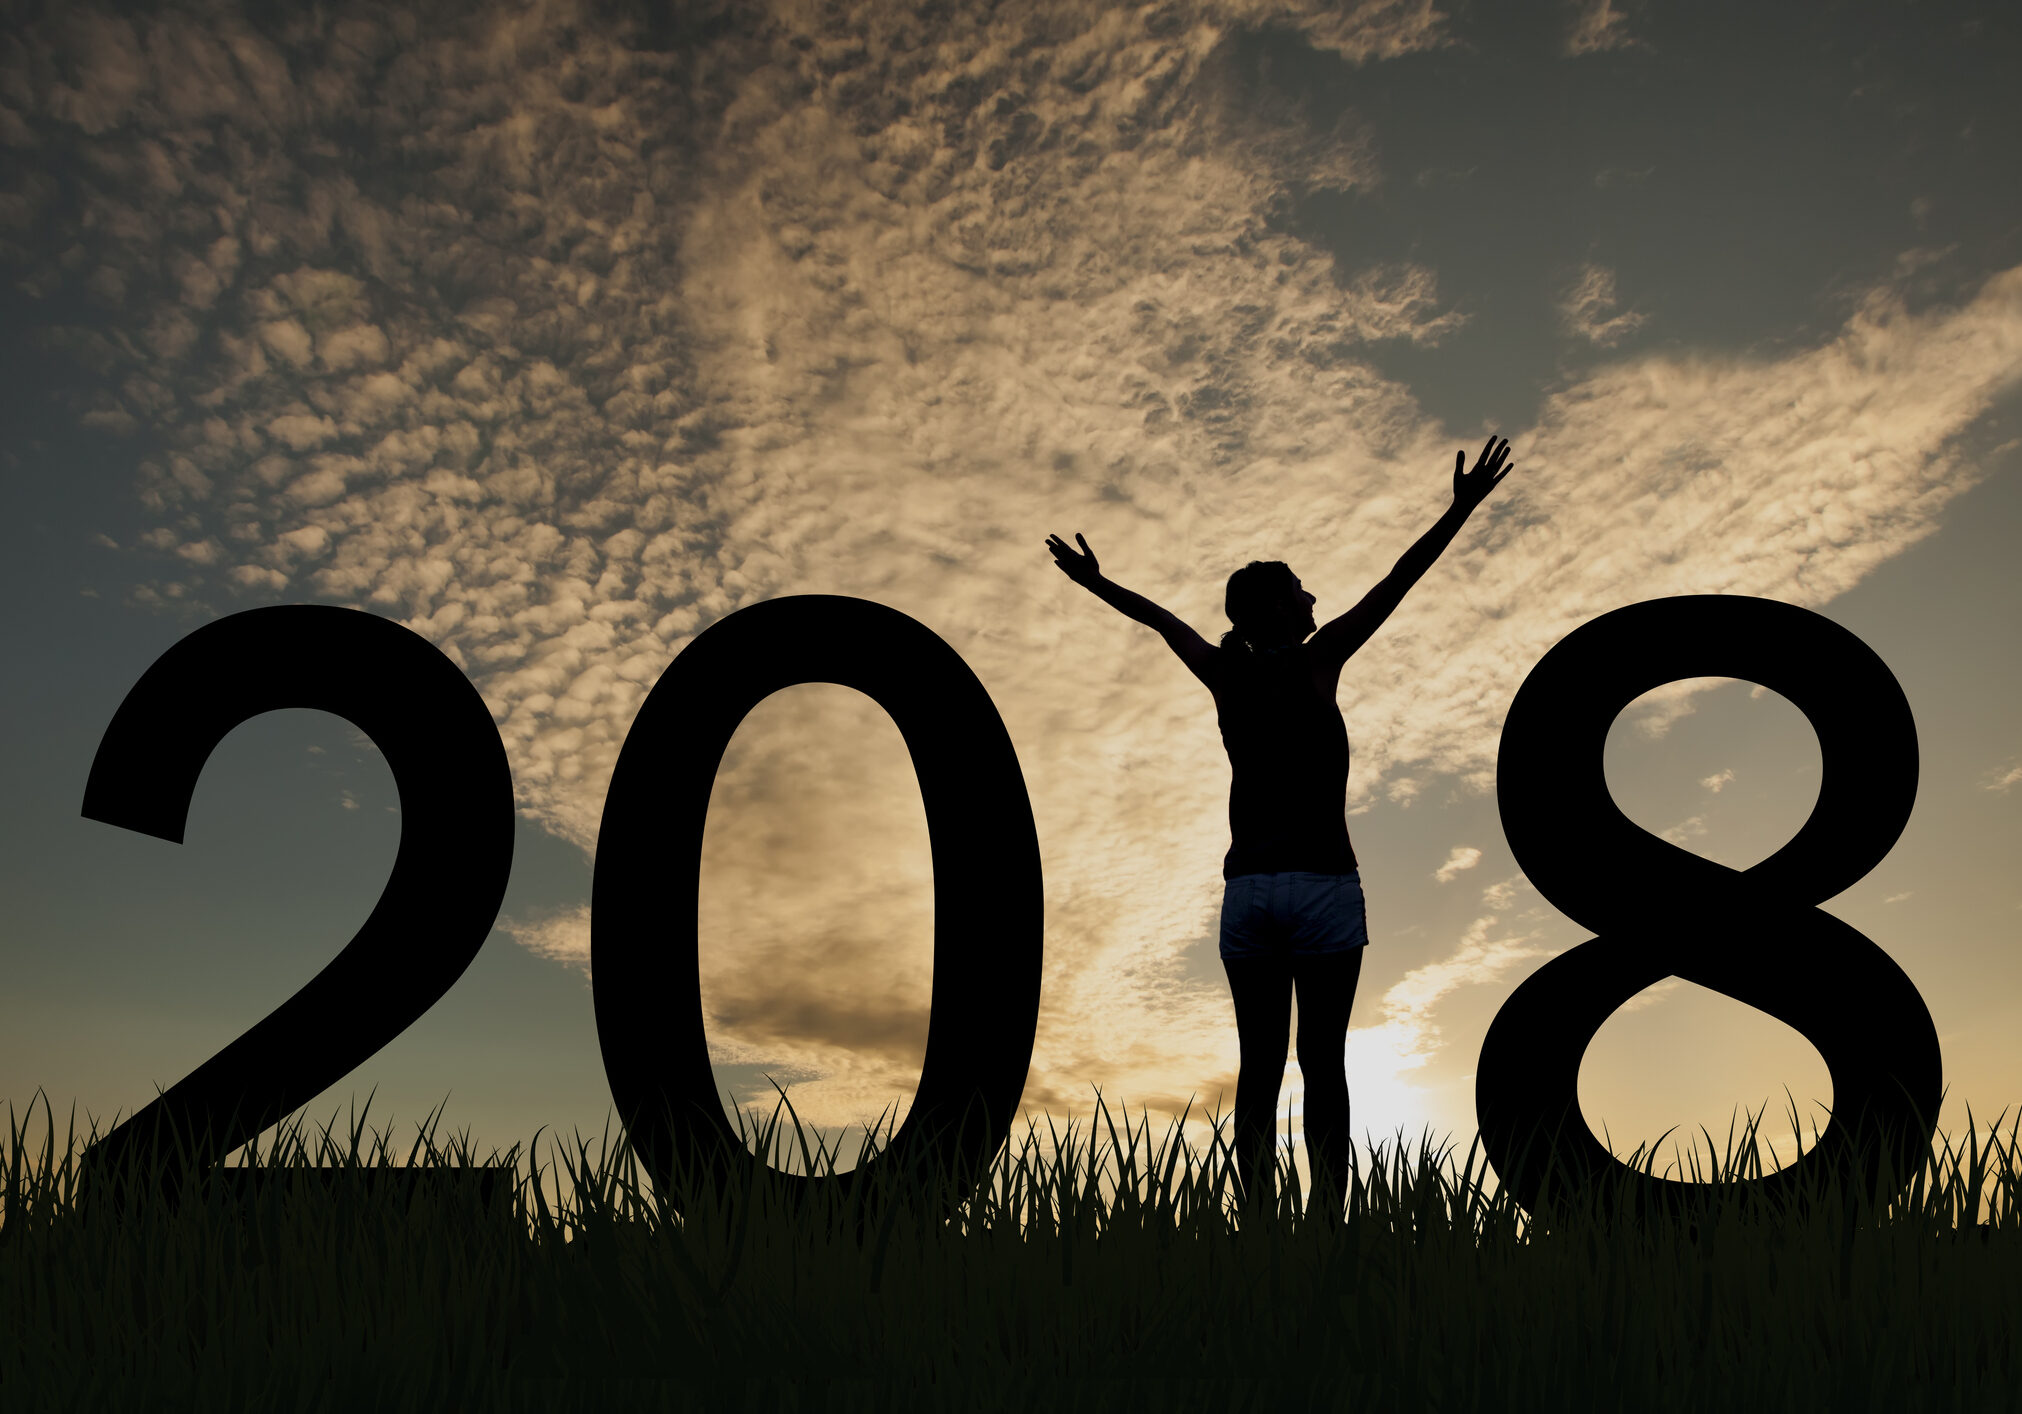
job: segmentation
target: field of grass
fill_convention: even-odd
[[[2022,1154],[2014,1125],[1936,1141],[1926,1169],[1884,1200],[1823,1187],[1798,1215],[1715,1202],[1692,1225],[1609,1217],[1607,1204],[1571,1198],[1538,1224],[1499,1193],[1477,1151],[1386,1145],[1365,1153],[1343,1205],[1318,1213],[1287,1163],[1269,1205],[1239,1202],[1221,1145],[1194,1154],[1175,1125],[1162,1142],[1101,1106],[1088,1134],[1029,1132],[1005,1147],[987,1185],[946,1219],[934,1193],[860,1187],[856,1212],[786,1202],[766,1169],[730,1192],[683,1176],[679,1202],[664,1208],[620,1138],[478,1156],[426,1125],[408,1153],[360,1125],[313,1134],[298,1120],[234,1162],[263,1173],[200,1182],[184,1200],[80,1201],[78,1153],[90,1136],[59,1128],[46,1101],[11,1122],[0,1214],[0,1409],[39,1410],[1017,1410],[1902,1411],[2022,1409]],[[789,1110],[745,1137],[780,1166],[790,1141],[810,1173],[834,1168]],[[438,1171],[442,1182],[367,1189],[352,1174],[304,1182],[304,1170],[402,1166]],[[1752,1125],[1706,1163],[1730,1178],[1755,1162]],[[487,1164],[507,1169],[510,1200],[485,1205],[469,1178]]]

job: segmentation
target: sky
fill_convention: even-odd
[[[1503,713],[1533,663],[1579,623],[1641,599],[1702,592],[1763,596],[1820,611],[1873,646],[1903,684],[1919,724],[1921,793],[1901,842],[1826,908],[1887,949],[1924,993],[1944,1047],[1948,1130],[2022,1104],[2022,882],[2018,533],[2022,535],[2022,197],[2014,8],[1990,4],[1370,3],[514,5],[339,4],[304,12],[222,4],[13,6],[0,45],[0,475],[5,477],[0,1098],[111,1122],[187,1073],[319,971],[371,911],[399,841],[398,794],[372,743],[337,717],[296,709],[250,720],[207,763],[181,846],[80,818],[92,752],[125,691],[170,644],[214,617],[274,603],[346,604],[406,624],[462,667],[495,715],[515,779],[516,857],[501,917],[470,971],[419,1022],[308,1106],[319,1122],[355,1105],[407,1129],[432,1109],[486,1147],[605,1127],[611,1106],[592,1015],[588,906],[602,798],[618,748],[655,678],[697,633],[742,606],[789,594],[851,594],[909,613],[959,651],[1003,714],[1030,792],[1046,883],[1044,983],[1024,1113],[1086,1123],[1098,1096],[1166,1125],[1233,1105],[1238,1037],[1216,946],[1229,777],[1209,696],[1159,640],[1063,578],[1042,542],[1082,532],[1109,576],[1217,638],[1227,574],[1251,558],[1289,562],[1327,618],[1350,607],[1448,504],[1453,453],[1507,435],[1516,469],[1341,678],[1353,763],[1346,803],[1372,934],[1346,1049],[1358,1133],[1472,1139],[1475,1057],[1496,1008],[1541,962],[1588,937],[1523,879],[1498,820],[1494,771]],[[854,689],[810,683],[767,698],[736,733],[716,783],[703,856],[700,974],[718,1086],[768,1113],[782,1084],[800,1116],[834,1135],[908,1103],[925,1049],[935,918],[925,816],[897,728]],[[1638,825],[1738,869],[1780,848],[1811,812],[1824,762],[1798,709],[1760,686],[1700,678],[1639,699],[1607,738],[1610,788]],[[1770,1137],[1823,1123],[1832,1081],[1801,1034],[1676,978],[1635,997],[1597,1033],[1580,1076],[1583,1113],[1617,1151],[1767,1106]],[[1279,1116],[1296,1139],[1304,1084],[1291,1060]],[[1722,916],[1652,879],[1652,907]]]

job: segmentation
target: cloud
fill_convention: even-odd
[[[137,603],[225,609],[279,599],[345,602],[401,620],[454,656],[494,707],[525,818],[590,850],[617,750],[658,672],[701,631],[744,605],[791,593],[855,594],[911,613],[960,651],[1003,713],[1032,795],[1047,885],[1045,1001],[1027,1104],[1082,1104],[1090,1082],[1117,1096],[1185,1096],[1232,1076],[1237,1052],[1225,991],[1188,973],[1183,953],[1214,930],[1228,778],[1210,701],[1159,641],[1062,580],[1041,547],[1048,531],[1086,531],[1109,573],[1213,635],[1227,571],[1251,558],[1285,558],[1334,612],[1353,603],[1444,508],[1453,440],[1373,358],[1376,345],[1442,346],[1470,333],[1426,266],[1337,263],[1275,218],[1294,191],[1379,185],[1379,151],[1358,129],[1276,107],[1233,41],[1239,26],[1271,24],[1363,64],[1447,41],[1428,4],[951,9],[929,24],[892,5],[739,12],[681,49],[561,4],[397,22],[359,7],[273,35],[235,16],[76,17],[8,51],[0,75],[35,137],[22,190],[23,289],[61,291],[103,266],[120,275],[120,302],[63,344],[104,367],[98,417],[146,429],[137,492],[160,534],[131,553]],[[1519,469],[1357,659],[1340,695],[1356,750],[1350,806],[1490,787],[1502,712],[1546,648],[1595,614],[1654,595],[1725,592],[1823,605],[1937,527],[1947,504],[1986,475],[1961,438],[2017,379],[2022,269],[1942,306],[1878,285],[1822,340],[1775,356],[1645,349],[1552,388],[1533,427],[1511,430]],[[905,743],[869,699],[833,685],[794,687],[759,705],[722,760],[704,850],[702,978],[714,1054],[782,1061],[813,1075],[794,1100],[816,1123],[856,1123],[912,1087],[931,985],[932,857]],[[1428,1056],[1440,999],[1540,946],[1483,928],[1387,994],[1377,1047]],[[502,927],[539,955],[583,966],[588,925],[572,914]],[[1623,325],[1609,273],[1590,266],[1576,329],[1605,346]]]
[[[1442,884],[1449,882],[1463,872],[1477,866],[1482,858],[1482,850],[1470,847],[1455,847],[1445,862],[1434,872],[1433,877]]]
[[[1721,792],[1725,786],[1734,780],[1736,774],[1730,767],[1700,780],[1701,787],[1716,795]]]
[[[1611,270],[1590,262],[1583,265],[1559,297],[1558,310],[1561,327],[1569,334],[1606,349],[1619,344],[1646,322],[1646,316],[1634,311],[1618,310],[1615,273]]]
[[[590,977],[591,926],[590,911],[586,905],[547,911],[529,918],[516,918],[501,914],[496,926],[517,944],[538,956],[560,962]]]
[[[262,346],[295,368],[305,367],[311,361],[314,351],[314,341],[302,324],[294,318],[275,319],[261,324],[256,331]]]
[[[1499,979],[1514,963],[1544,954],[1529,936],[1491,937],[1498,920],[1488,915],[1471,922],[1454,951],[1446,957],[1413,970],[1386,991],[1380,1003],[1385,1027],[1409,1022],[1420,1028],[1413,1034],[1432,1035],[1430,1024],[1436,1004],[1458,988]]]
[[[1412,969],[1377,1000],[1378,1021],[1351,1028],[1346,1039],[1345,1059],[1357,1131],[1370,1143],[1391,1139],[1401,1130],[1408,1145],[1425,1127],[1427,1105],[1418,1079],[1446,1044],[1440,1011],[1448,999],[1465,988],[1501,983],[1522,964],[1554,955],[1557,950],[1535,934],[1498,934],[1496,917],[1485,916],[1472,921],[1448,955]]]
[[[1664,829],[1658,833],[1661,838],[1675,845],[1684,846],[1693,840],[1705,837],[1708,832],[1704,817],[1695,815]]]
[[[1485,888],[1482,895],[1483,906],[1500,913],[1506,911],[1512,906],[1519,890],[1528,887],[1528,881],[1521,873],[1499,881]]]
[[[264,429],[269,437],[285,442],[292,450],[300,452],[319,446],[335,437],[338,429],[333,419],[303,411],[286,413],[271,420]]]
[[[1995,792],[2005,792],[2022,781],[2022,757],[1992,769],[1983,776],[1981,783],[1982,789]]]
[[[1569,56],[1628,48],[1647,48],[1646,43],[1627,34],[1624,14],[1614,8],[1613,0],[1572,0],[1574,17],[1567,33],[1564,52]]]
[[[1624,709],[1621,720],[1634,728],[1649,741],[1662,740],[1673,726],[1691,714],[1698,696],[1715,688],[1735,683],[1737,679],[1715,676],[1680,679],[1654,688],[1635,699]],[[1751,700],[1758,700],[1767,690],[1758,685],[1750,692]]]

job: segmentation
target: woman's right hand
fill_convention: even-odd
[[[1092,588],[1101,578],[1098,560],[1081,534],[1077,533],[1074,540],[1082,546],[1079,554],[1058,535],[1050,536],[1045,544],[1052,551],[1057,565],[1071,580],[1085,588]]]

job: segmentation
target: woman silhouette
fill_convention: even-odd
[[[1234,1118],[1239,1182],[1245,1193],[1268,1199],[1274,1174],[1273,1117],[1287,1052],[1294,985],[1299,1003],[1298,1055],[1306,1084],[1305,1130],[1315,1185],[1330,1184],[1335,1216],[1347,1186],[1352,1154],[1344,1039],[1367,938],[1362,889],[1344,818],[1349,746],[1336,698],[1342,665],[1369,639],[1508,471],[1508,440],[1490,437],[1471,471],[1457,452],[1451,506],[1356,606],[1316,630],[1315,599],[1281,561],[1252,561],[1229,576],[1224,606],[1233,626],[1216,648],[1165,609],[1105,578],[1081,534],[1079,554],[1055,534],[1046,543],[1063,573],[1120,612],[1155,629],[1213,696],[1232,774],[1219,948],[1235,1004],[1241,1059]]]

